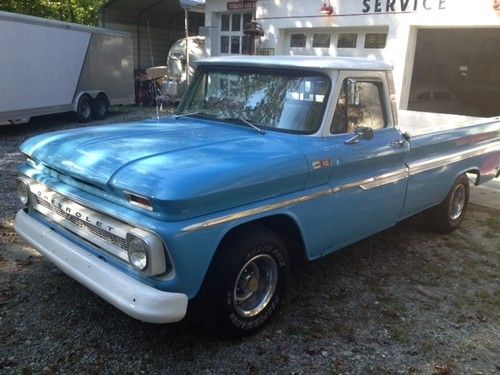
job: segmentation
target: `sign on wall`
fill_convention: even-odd
[[[275,54],[275,49],[273,48],[257,48],[256,54],[258,55],[265,56],[271,56]]]
[[[241,0],[239,1],[228,2],[227,5],[227,10],[231,11],[234,10],[255,10],[256,8],[256,0]]]
[[[430,11],[439,10],[445,10],[447,0],[363,0],[362,3],[363,6],[362,13],[391,13],[395,12],[399,13],[404,12]]]

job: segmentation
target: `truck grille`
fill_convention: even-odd
[[[172,279],[175,275],[175,271],[167,249],[161,238],[156,234],[93,209],[79,202],[81,199],[85,201],[93,197],[84,194],[80,195],[80,191],[69,188],[67,194],[62,194],[37,181],[25,175],[21,175],[17,178],[30,187],[29,204],[29,213],[41,215],[49,221],[45,225],[49,228],[55,229],[58,227],[78,237],[83,242],[73,239],[76,247],[92,244],[95,250],[101,253],[107,253],[116,257],[131,266],[128,258],[127,239],[131,236],[138,238],[146,243],[148,255],[148,266],[140,272],[147,276],[163,275],[162,279]]]
[[[44,200],[37,196],[35,196],[37,203],[43,206],[52,212],[90,234],[97,236],[103,240],[108,242],[115,246],[127,251],[127,244],[126,240],[118,236],[108,232],[96,226],[90,224],[85,221],[74,216],[68,214],[59,208]]]
[[[45,217],[56,224],[77,235],[88,242],[128,262],[127,241],[127,233],[138,229],[101,213],[79,204],[39,183],[34,183],[30,185],[32,196],[31,200],[33,209],[40,213]]]

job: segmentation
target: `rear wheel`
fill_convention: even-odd
[[[93,104],[93,115],[95,119],[101,119],[105,118],[108,113],[109,107],[108,101],[105,95],[104,94],[100,94],[94,99]]]
[[[92,104],[92,100],[90,96],[86,95],[82,95],[79,99],[78,101],[76,115],[78,121],[81,122],[88,122],[92,120],[93,118]]]
[[[252,226],[231,236],[222,244],[213,261],[200,294],[194,302],[194,316],[198,321],[217,333],[234,337],[250,335],[265,325],[277,310],[283,298],[288,281],[289,267],[288,253],[282,240],[276,233],[264,227]]]
[[[455,230],[461,223],[464,217],[467,208],[469,197],[469,179],[464,173],[456,180],[446,198],[442,203],[425,211],[424,214],[426,225],[432,230],[441,233],[449,233]]]

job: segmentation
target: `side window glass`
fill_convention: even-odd
[[[367,127],[376,130],[384,128],[386,123],[383,107],[383,86],[381,82],[369,81],[354,81],[346,78],[343,83],[342,87],[336,107],[331,127],[331,133],[336,134],[355,132],[358,128]]]

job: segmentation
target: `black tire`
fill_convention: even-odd
[[[76,116],[78,121],[82,123],[88,122],[92,121],[93,117],[93,111],[92,109],[93,105],[91,97],[87,95],[82,95],[79,99],[77,107]]]
[[[425,211],[424,212],[424,217],[425,223],[430,230],[440,233],[450,233],[459,227],[465,215],[469,199],[469,178],[464,174],[457,178],[450,190],[445,200],[440,204]]]
[[[265,325],[279,308],[285,293],[289,276],[289,259],[287,250],[281,238],[272,230],[258,226],[251,226],[230,236],[221,246],[214,257],[201,290],[191,305],[191,318],[218,334],[229,337],[241,337],[253,334]],[[273,286],[274,274],[276,278],[274,291],[266,285]],[[256,273],[261,275],[256,277]]]
[[[104,94],[99,94],[94,100],[92,109],[94,118],[98,120],[103,119],[107,116],[109,108],[109,104],[108,100]]]

